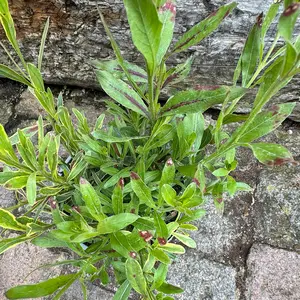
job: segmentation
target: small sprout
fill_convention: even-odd
[[[294,3],[292,4],[283,12],[283,16],[286,16],[287,17],[291,15],[297,11],[300,7],[300,3]]]
[[[140,231],[139,234],[145,241],[146,242],[148,242],[152,239],[153,235],[148,231]]]
[[[132,171],[130,174],[131,179],[134,180],[139,180],[140,178],[138,174]]]
[[[174,164],[172,158],[169,158],[166,163],[168,167],[169,166],[173,166]]]
[[[129,251],[129,256],[134,259],[138,258],[137,257],[137,253],[133,251],[131,251],[130,253]]]
[[[57,203],[54,199],[53,197],[49,197],[48,200],[49,204],[51,208],[52,209],[56,209],[57,207]]]
[[[122,178],[120,178],[118,182],[118,186],[122,189],[124,188],[124,179]]]
[[[157,239],[160,245],[166,245],[167,243],[166,239],[164,238],[158,237]]]

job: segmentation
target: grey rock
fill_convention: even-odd
[[[98,15],[96,4],[100,6],[107,20],[108,24],[126,59],[143,66],[143,58],[136,51],[131,40],[124,7],[122,1],[69,0],[65,1],[58,0],[44,1],[39,0],[15,1],[10,0],[10,7],[15,20],[19,39],[26,58],[30,61],[36,60],[38,55],[39,42],[42,30],[47,17],[51,16],[51,23],[49,35],[46,45],[44,64],[44,75],[47,82],[60,85],[64,84],[85,87],[99,88],[93,69],[90,62],[96,59],[113,59],[114,55]],[[191,87],[197,85],[230,84],[235,67],[248,33],[258,14],[262,11],[266,11],[273,1],[267,1],[257,0],[249,2],[248,0],[237,0],[238,6],[234,11],[211,36],[183,53],[171,57],[168,61],[169,66],[185,61],[191,55],[195,56],[193,69],[190,80],[185,83],[182,87],[187,84]],[[174,37],[174,42],[195,24],[207,16],[220,6],[231,1],[214,0],[210,1],[181,0],[177,2],[177,16]],[[284,102],[293,99],[299,101],[299,91],[296,79],[288,88],[277,97],[275,102]],[[249,96],[243,103],[241,110],[248,111],[254,99]],[[269,31],[266,44],[270,45],[277,26],[273,25]],[[1,56],[0,61],[7,63],[6,55]],[[299,120],[299,114],[297,113],[294,119]],[[299,32],[300,26],[297,26],[297,32]]]
[[[93,284],[89,283],[87,285],[88,299],[91,300],[112,300],[114,294],[111,291],[105,290]],[[61,300],[82,300],[83,298],[82,288],[81,287],[79,281],[76,281],[66,292],[61,298]]]
[[[4,208],[12,206],[16,204],[15,193],[12,191],[6,189],[1,186],[0,187],[0,207]]]
[[[185,292],[176,296],[176,299],[193,300],[197,299],[198,300],[233,300],[238,298],[238,292],[236,288],[235,280],[236,272],[234,268],[205,259],[201,259],[196,253],[187,252],[186,256],[181,256],[178,260],[172,264],[168,277],[170,283],[179,286],[185,290]]]
[[[4,292],[15,285],[26,284],[31,284],[54,277],[61,275],[61,267],[45,268],[39,269],[35,271],[34,270],[44,264],[48,264],[67,259],[68,256],[63,252],[52,252],[46,249],[40,248],[28,243],[23,243],[14,248],[10,249],[0,256],[0,299],[5,299]],[[11,235],[8,237],[13,237],[17,235]],[[29,275],[33,270],[34,272]]]
[[[266,245],[255,244],[251,249],[247,262],[247,267],[248,275],[247,279],[246,300],[296,300],[300,299],[300,254],[279,249],[275,249]]]
[[[14,104],[19,101],[20,94],[23,88],[20,85],[8,80],[2,79],[0,79],[0,103],[1,107],[0,112],[0,123],[5,126],[12,118],[14,114]]]
[[[271,169],[266,169],[262,171],[256,191],[255,196],[255,202],[253,206],[253,218],[255,234],[255,240],[279,247],[292,249],[300,244],[300,206],[299,199],[300,195],[299,182],[300,182],[299,177],[300,166],[284,166]]]

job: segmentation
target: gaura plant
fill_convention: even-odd
[[[9,137],[0,125],[0,159],[5,165],[0,175],[0,184],[8,189],[17,191],[18,205],[0,211],[0,225],[4,230],[12,230],[20,234],[16,237],[3,237],[0,241],[0,253],[26,241],[41,247],[66,247],[75,253],[74,259],[56,263],[52,265],[68,264],[78,268],[76,272],[31,285],[23,285],[11,288],[5,294],[8,299],[33,298],[53,295],[53,299],[59,299],[75,280],[79,280],[86,300],[88,296],[85,282],[99,279],[105,286],[110,280],[109,272],[113,272],[119,287],[113,299],[127,299],[133,290],[141,295],[141,299],[175,299],[169,295],[183,292],[182,288],[174,286],[166,281],[168,269],[176,256],[185,252],[184,245],[195,249],[196,243],[188,234],[198,229],[192,222],[204,216],[203,204],[212,198],[218,211],[222,212],[224,205],[223,195],[251,189],[246,183],[238,182],[229,174],[238,167],[235,155],[237,147],[249,147],[259,162],[268,166],[276,166],[285,163],[295,163],[289,151],[280,145],[256,141],[280,125],[292,113],[295,103],[278,104],[267,110],[264,105],[299,72],[300,37],[294,37],[293,30],[300,11],[300,3],[288,0],[284,1],[284,10],[279,18],[277,34],[271,47],[267,50],[264,42],[267,31],[278,13],[281,4],[273,4],[265,16],[259,15],[251,30],[235,71],[232,86],[219,86],[214,88],[176,91],[164,104],[159,101],[162,90],[185,79],[191,69],[192,59],[169,69],[165,64],[168,58],[200,42],[216,29],[222,21],[236,7],[236,3],[225,5],[191,28],[170,47],[175,22],[176,6],[174,1],[124,0],[133,42],[145,59],[145,69],[125,61],[100,11],[100,16],[116,56],[116,60],[95,62],[96,74],[102,88],[114,101],[107,100],[108,114],[112,115],[112,121],[105,123],[101,114],[92,128],[83,113],[73,108],[76,121],[72,121],[70,112],[64,107],[62,96],[54,97],[50,89],[46,88],[41,73],[42,60],[49,20],[46,24],[36,65],[26,62],[20,50],[7,0],[1,0],[0,5],[0,21],[15,56],[2,44],[14,68],[0,64],[0,75],[25,84],[47,113],[46,118],[40,117],[35,125],[24,129]],[[239,115],[235,113],[247,91],[256,88],[256,94],[249,115]],[[223,104],[215,125],[205,125],[203,112],[217,104]],[[61,146],[70,154],[67,160],[58,154]],[[225,125],[235,122],[236,130],[229,132]],[[277,47],[279,39],[285,44]],[[206,151],[209,144],[210,154]]]

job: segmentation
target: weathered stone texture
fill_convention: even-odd
[[[46,45],[44,62],[45,66],[44,73],[47,83],[76,85],[82,87],[94,87],[99,88],[90,62],[95,59],[110,59],[114,57],[111,47],[97,13],[96,2],[101,7],[109,25],[126,58],[131,61],[143,65],[143,59],[135,50],[130,38],[129,28],[126,18],[122,1],[58,0],[45,1],[41,0],[10,0],[11,9],[15,20],[19,39],[23,47],[25,57],[29,60],[36,60],[42,29],[47,17],[51,17],[51,23],[49,35]],[[211,36],[189,50],[172,57],[168,60],[169,65],[182,62],[191,55],[195,56],[194,65],[191,78],[188,82],[189,86],[211,84],[230,84],[235,66],[242,49],[248,33],[256,17],[261,11],[265,11],[273,1],[259,1],[237,0],[238,6],[234,11]],[[231,1],[214,0],[210,1],[177,0],[177,15],[175,31],[175,40],[197,22],[203,19],[218,7]],[[300,96],[296,79],[286,91],[276,98],[276,103],[294,100],[299,101]],[[253,99],[250,97],[243,103],[242,110],[248,110]],[[268,35],[267,44],[271,43],[276,27],[272,26]],[[6,55],[1,55],[0,61],[7,61]],[[299,113],[295,118],[299,119]]]
[[[201,258],[195,253],[188,251],[185,256],[181,256],[178,260],[174,262],[170,268],[169,276],[169,282],[175,285],[182,287],[186,291],[182,294],[176,296],[176,299],[181,300],[207,299],[216,300],[233,300],[237,299],[238,294],[235,281],[236,272],[234,268]]]
[[[300,299],[300,292],[299,288],[300,284],[300,255],[296,253],[287,251],[280,249],[275,249],[265,245],[261,245],[257,244],[252,247],[247,262],[248,273],[246,299],[249,300],[296,300]]]

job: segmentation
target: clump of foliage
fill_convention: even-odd
[[[255,141],[276,128],[290,115],[296,103],[277,104],[269,110],[264,109],[265,104],[299,72],[300,37],[293,38],[293,30],[300,11],[300,1],[284,1],[284,10],[279,19],[277,33],[270,48],[266,49],[264,40],[268,29],[278,13],[281,4],[273,4],[265,16],[259,15],[251,30],[235,72],[232,86],[221,86],[176,92],[163,104],[159,102],[161,91],[168,86],[183,81],[191,69],[192,59],[169,69],[165,64],[169,57],[199,43],[218,27],[221,22],[236,7],[236,3],[224,5],[188,31],[171,47],[176,10],[175,0],[124,0],[133,42],[145,59],[145,69],[124,60],[119,49],[100,11],[100,16],[116,56],[116,60],[95,62],[96,73],[102,89],[116,102],[107,101],[108,112],[113,120],[106,124],[104,115],[100,115],[92,128],[83,113],[73,108],[76,121],[72,122],[71,113],[64,107],[62,96],[55,98],[50,89],[46,88],[41,73],[42,60],[49,21],[47,21],[43,35],[37,65],[26,62],[20,50],[7,0],[1,0],[0,5],[0,20],[10,44],[17,55],[17,61],[4,46],[14,68],[0,64],[0,75],[25,84],[47,113],[46,118],[39,117],[36,125],[21,130],[9,138],[0,125],[0,160],[5,166],[0,174],[0,184],[18,193],[18,205],[7,209],[0,209],[0,226],[5,230],[13,230],[19,233],[18,237],[0,239],[0,253],[27,240],[41,247],[64,247],[72,250],[76,255],[74,259],[57,263],[77,266],[78,272],[57,277],[32,285],[17,286],[6,291],[6,297],[12,299],[41,297],[54,294],[53,299],[59,299],[75,280],[80,280],[85,300],[87,295],[85,282],[100,279],[104,285],[110,281],[108,271],[113,270],[116,280],[120,286],[113,299],[127,299],[133,289],[144,299],[173,299],[169,294],[182,293],[182,289],[166,282],[168,269],[176,256],[185,252],[184,246],[195,248],[196,244],[189,233],[198,229],[192,222],[204,216],[203,203],[212,198],[218,211],[222,211],[224,206],[223,194],[232,196],[238,191],[251,189],[245,183],[237,182],[229,173],[237,168],[235,153],[237,147],[248,147],[262,164],[274,166],[293,161],[292,155],[283,146]],[[234,113],[247,90],[257,88],[251,112],[242,116]],[[202,112],[217,104],[223,104],[215,126],[205,124]],[[59,155],[61,146],[69,153],[70,159],[66,160]],[[237,122],[236,130],[229,133],[224,125]],[[21,206],[22,215],[11,213]],[[277,47],[279,39],[284,40],[284,45]],[[37,136],[37,143],[33,142],[32,136]],[[210,144],[210,155],[205,153]]]

